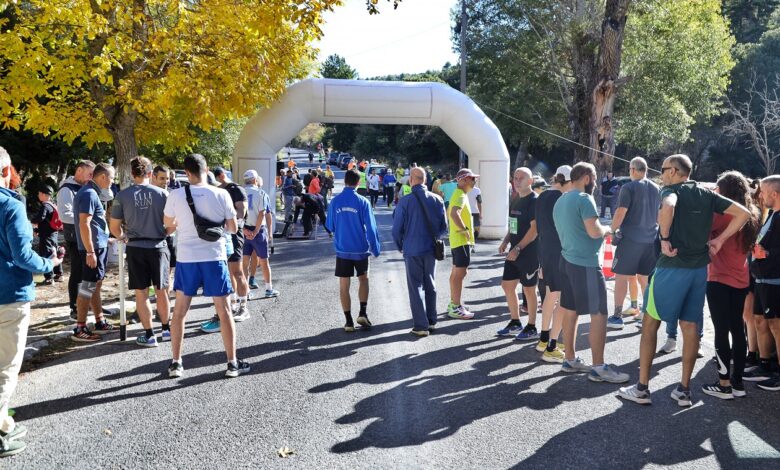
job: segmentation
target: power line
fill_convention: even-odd
[[[406,35],[402,37],[396,39],[384,44],[376,46],[353,53],[345,53],[344,56],[355,56],[360,55],[398,43],[427,33],[437,29],[443,25],[452,23],[448,20],[443,22],[439,23],[428,29],[417,32],[410,35]]]
[[[598,153],[630,164],[630,161],[625,159],[588,146],[552,132],[534,125],[508,114],[484,104],[475,101],[475,103],[484,108],[492,111],[504,116],[505,117],[542,132],[555,137],[559,139]],[[661,174],[662,172],[648,166],[649,169],[657,173]]]

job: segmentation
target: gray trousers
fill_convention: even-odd
[[[18,374],[22,365],[30,319],[30,301],[0,305],[0,431],[11,432],[14,428],[14,420],[8,414],[8,406],[18,381]]]
[[[294,210],[293,203],[294,196],[284,195],[284,218],[285,222],[292,219],[291,218]]]
[[[418,256],[404,256],[408,292],[415,330],[428,330],[429,326],[437,324],[436,302],[437,298],[435,283],[435,273],[436,261],[433,254]]]

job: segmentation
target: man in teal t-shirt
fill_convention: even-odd
[[[563,331],[566,349],[562,372],[587,372],[589,380],[596,382],[622,383],[628,381],[629,375],[619,372],[605,363],[604,354],[608,311],[605,280],[599,264],[599,252],[604,236],[611,233],[611,229],[600,224],[595,202],[592,196],[596,179],[596,171],[592,164],[582,162],[575,165],[571,171],[572,190],[562,195],[555,204],[553,211],[554,223],[560,239],[562,248],[561,273],[562,286],[559,306],[563,314]],[[589,339],[593,360],[592,367],[575,355],[575,344],[578,315],[591,315]]]

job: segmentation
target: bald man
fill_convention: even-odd
[[[530,169],[522,167],[515,170],[513,176],[513,185],[516,191],[510,202],[508,223],[509,229],[499,248],[499,253],[506,256],[501,284],[505,294],[510,314],[510,320],[506,327],[496,332],[500,336],[516,335],[516,339],[524,341],[539,340],[539,334],[535,325],[537,310],[537,302],[536,289],[538,281],[539,261],[537,247],[537,230],[535,216],[535,205],[538,194],[532,190],[533,175]],[[528,302],[528,323],[524,329],[520,323],[517,290],[518,282],[523,286],[523,292]]]
[[[409,183],[412,187],[410,196],[401,198],[394,213],[392,234],[398,250],[403,253],[406,270],[407,284],[413,319],[413,328],[410,333],[421,338],[427,336],[434,330],[437,321],[435,275],[436,262],[434,248],[434,239],[440,238],[447,230],[444,204],[441,197],[428,191],[425,185],[426,173],[422,168],[416,167],[411,169]]]

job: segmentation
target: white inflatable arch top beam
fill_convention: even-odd
[[[371,81],[324,79],[308,79],[291,85],[279,102],[255,115],[242,130],[234,152],[233,167],[238,181],[247,169],[255,169],[262,177],[269,196],[275,197],[276,154],[308,124],[313,122],[328,123],[419,125],[439,126],[469,157],[469,167],[481,176],[478,184],[482,192],[483,210],[480,236],[496,239],[504,236],[507,230],[509,155],[499,130],[472,100],[449,86],[440,83]]]

